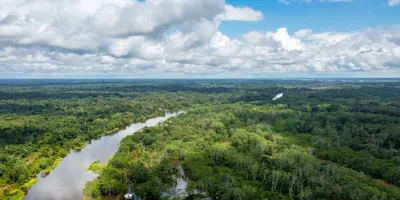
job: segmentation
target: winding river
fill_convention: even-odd
[[[96,174],[87,171],[87,168],[94,162],[98,160],[102,163],[107,163],[108,159],[114,155],[117,151],[121,140],[128,135],[132,134],[144,127],[149,127],[154,126],[164,121],[181,113],[182,112],[176,112],[172,113],[168,113],[163,117],[158,117],[147,120],[145,123],[141,123],[133,124],[123,130],[119,131],[115,135],[104,136],[97,140],[94,140],[79,152],[73,151],[65,157],[49,175],[45,177],[39,177],[39,181],[31,188],[29,189],[27,194],[23,200],[78,200],[82,199],[83,195],[82,191],[86,182],[91,181],[97,178]]]

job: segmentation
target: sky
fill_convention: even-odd
[[[195,0],[26,0],[0,0],[0,78],[297,78],[350,77],[400,77],[400,0]]]

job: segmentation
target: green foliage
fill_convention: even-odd
[[[273,131],[275,123],[279,123],[279,119],[282,115],[286,118],[291,115],[287,107],[277,106],[257,106],[246,104],[232,104],[225,105],[202,107],[170,120],[162,126],[145,129],[123,140],[119,151],[98,179],[99,185],[114,181],[123,180],[117,174],[129,173],[128,179],[134,183],[134,191],[144,199],[160,199],[162,193],[172,186],[174,177],[178,176],[179,165],[183,168],[185,176],[190,180],[187,189],[188,199],[199,199],[209,197],[213,199],[397,199],[400,194],[399,188],[380,183],[361,173],[340,165],[319,159],[314,154],[315,149],[307,146],[310,136],[296,138],[291,135],[283,136]],[[102,187],[98,188],[103,195],[117,195],[129,185],[125,182],[119,189],[115,189],[111,192]],[[160,167],[169,169],[160,171]],[[270,121],[270,125],[264,125]]]
[[[110,134],[135,122],[142,122],[149,118],[163,115],[169,111],[176,111],[182,108],[196,104],[218,102],[224,101],[226,94],[203,94],[199,91],[188,92],[186,89],[170,91],[177,86],[160,83],[146,83],[138,82],[114,84],[103,83],[97,84],[86,83],[78,84],[72,84],[68,82],[57,84],[25,83],[28,85],[4,85],[0,82],[0,197],[4,195],[4,188],[14,187],[23,189],[39,172],[50,173],[57,165],[61,158],[65,157],[71,149],[78,151],[86,146],[92,139],[96,139],[104,135]]]
[[[13,192],[9,194],[10,198],[10,200],[22,200],[24,196],[24,192],[21,190],[17,190],[13,191]]]
[[[45,83],[38,81],[22,81],[11,84],[0,82],[0,199],[22,198],[24,190],[34,184],[33,180],[40,170],[48,174],[71,149],[78,151],[92,140],[114,132],[134,122],[138,122],[172,111],[186,109],[188,113],[166,122],[161,126],[144,129],[140,132],[123,140],[118,152],[106,166],[92,165],[93,170],[101,174],[98,179],[88,184],[84,189],[86,197],[97,199],[110,195],[119,197],[126,192],[129,182],[134,183],[133,190],[144,199],[159,199],[163,193],[173,186],[181,168],[189,180],[187,199],[199,199],[209,197],[216,199],[398,199],[400,180],[400,103],[400,84],[396,82],[351,82],[247,80],[161,80],[102,82],[83,81],[54,81]],[[270,101],[273,96],[282,92],[286,95],[277,101]]]
[[[33,186],[38,180],[39,179],[35,178],[33,179],[32,179],[26,183],[22,186],[23,189],[27,189]]]
[[[91,171],[97,174],[99,174],[105,169],[107,165],[105,164],[101,164],[100,161],[96,161],[92,163],[87,170],[87,171]]]

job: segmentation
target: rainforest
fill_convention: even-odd
[[[135,123],[139,123],[174,112],[180,113],[154,126],[143,128],[123,138],[116,153],[104,163],[97,161],[88,166],[87,172],[96,174],[95,178],[87,182],[81,190],[83,199],[125,199],[125,194],[130,193],[144,200],[155,199],[358,199],[400,199],[400,79],[315,79],[291,80],[241,79],[199,80],[195,79],[119,80],[17,80],[0,80],[0,199],[22,199],[32,192],[34,185],[50,177],[59,164],[72,153],[78,154],[98,139],[109,136]]]

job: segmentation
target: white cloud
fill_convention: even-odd
[[[278,1],[287,5],[294,3],[310,3],[313,1],[311,0],[280,0]],[[318,0],[316,1],[323,2],[327,2],[331,3],[340,2],[351,2],[354,0]],[[393,0],[395,1],[397,0]]]
[[[231,5],[226,5],[225,8],[225,12],[217,17],[219,18],[219,19],[227,21],[259,21],[263,20],[263,16],[262,12],[253,10],[252,8],[246,7],[235,7]]]
[[[290,36],[286,28],[279,28],[276,33],[272,32],[268,32],[264,34],[260,32],[253,31],[243,35],[244,40],[251,44],[256,45],[265,45],[269,47],[270,48],[279,48],[290,51],[295,50],[304,50],[305,46],[299,39]]]
[[[289,5],[293,3],[309,3],[313,2],[313,0],[279,0],[279,2],[284,4]],[[316,0],[314,1],[324,2],[334,3],[343,2],[351,2],[355,0]],[[391,6],[395,6],[399,4],[400,4],[400,0],[388,0],[388,4]]]
[[[231,38],[219,31],[219,26],[225,20],[255,21],[262,19],[262,14],[249,8],[228,6],[223,0],[190,1],[186,0],[149,0],[142,2],[134,0],[60,0],[56,1],[38,0],[0,0],[0,76],[5,77],[9,75],[18,76],[76,76],[80,77],[95,76],[146,77],[207,76],[211,77],[220,76],[261,76],[272,73],[283,74],[289,73],[342,72],[400,72],[400,27],[382,27],[353,33],[337,32],[321,32],[317,33],[310,29],[298,30],[292,35],[285,27],[269,32],[252,31],[243,35],[240,39]]]
[[[304,50],[305,46],[299,39],[297,39],[290,37],[288,33],[286,28],[280,28],[276,33],[275,35],[274,33],[273,39],[281,43],[281,44],[283,48],[290,51],[295,50]]]
[[[296,32],[295,33],[295,37],[300,38],[300,39],[305,38],[312,34],[313,31],[310,29],[303,29],[301,30],[300,30]]]
[[[389,5],[391,6],[395,6],[399,4],[400,4],[400,0],[388,0]]]

